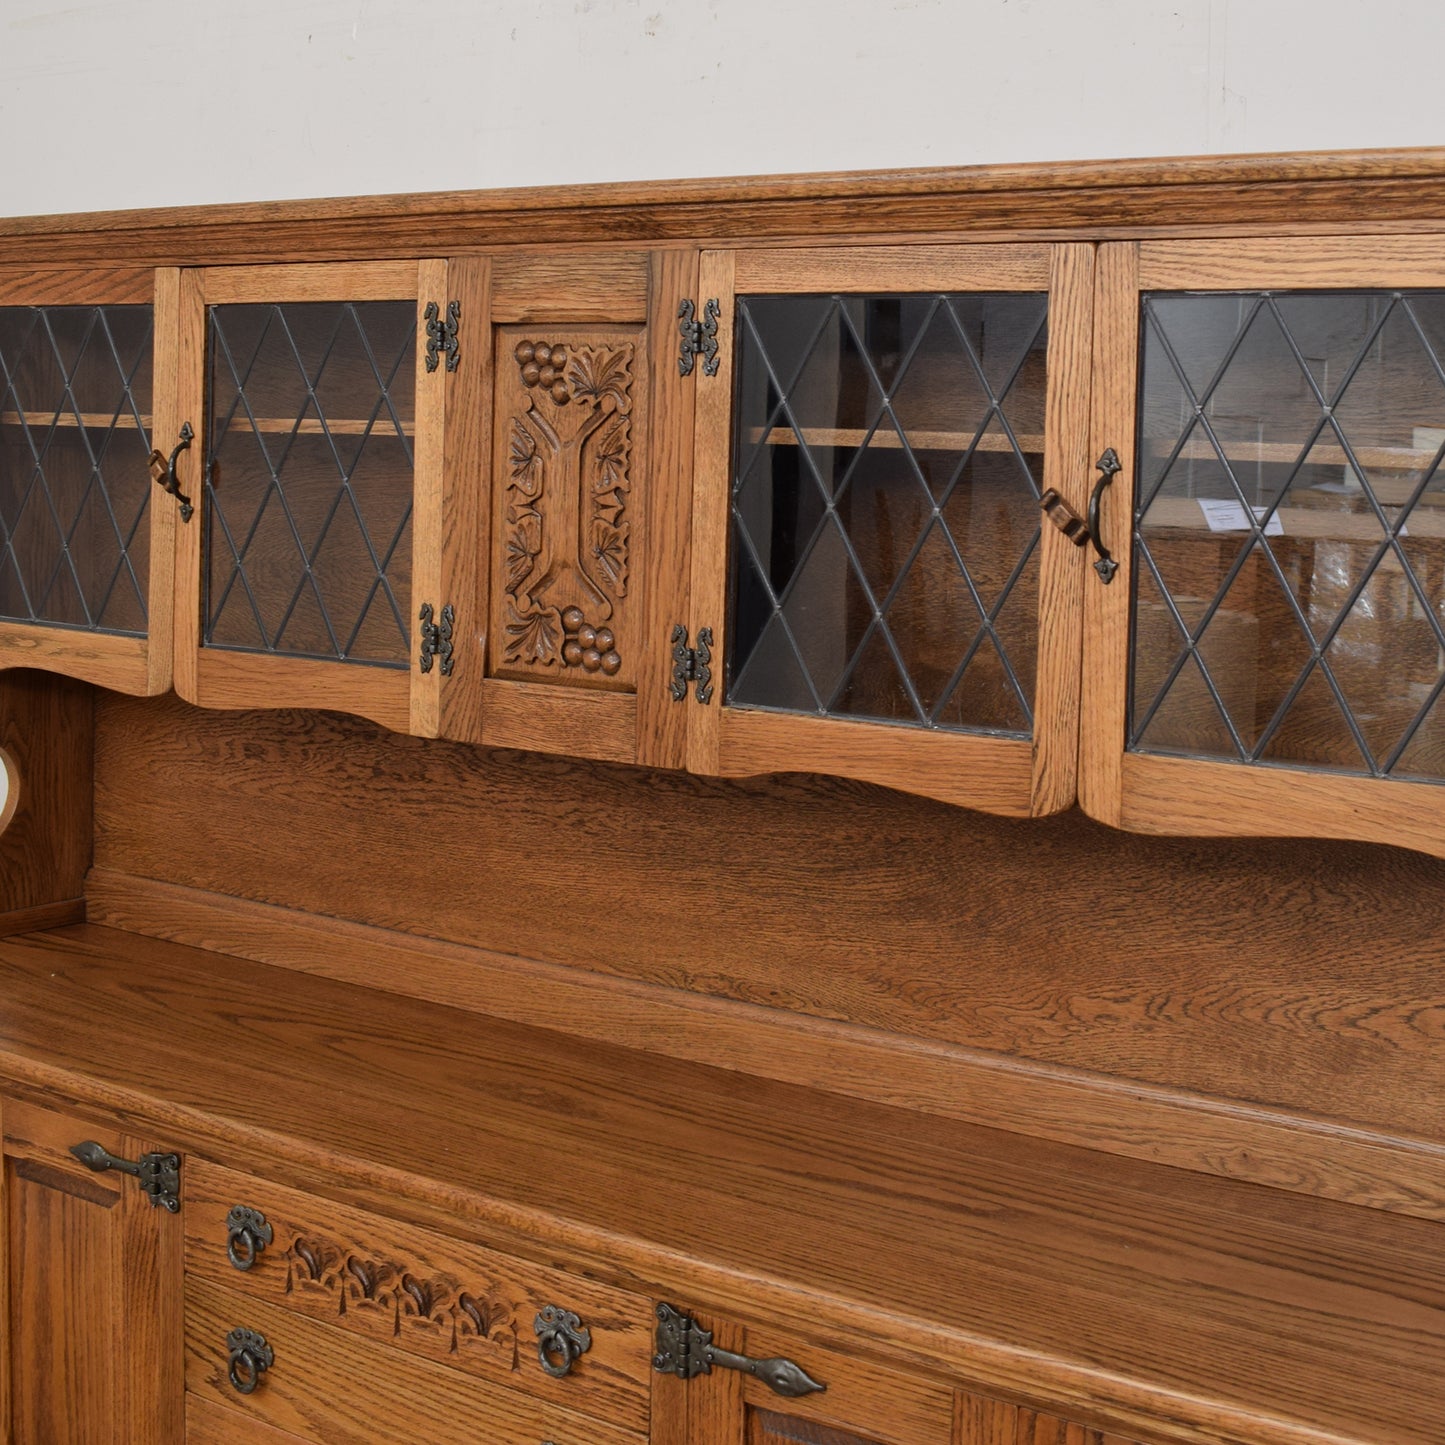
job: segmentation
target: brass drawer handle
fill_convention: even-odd
[[[274,1232],[262,1213],[239,1204],[230,1210],[227,1220],[227,1256],[234,1269],[246,1271],[252,1268],[257,1258],[273,1240]]]
[[[267,1370],[274,1364],[274,1353],[262,1334],[242,1328],[230,1330],[226,1339],[228,1354],[228,1377],[233,1388],[240,1394],[249,1395],[255,1392]]]
[[[575,1313],[548,1304],[534,1319],[534,1329],[538,1338],[538,1358],[543,1370],[553,1377],[562,1378],[569,1374],[578,1358],[591,1347],[591,1335]]]

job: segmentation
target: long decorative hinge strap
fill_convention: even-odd
[[[453,606],[443,606],[438,623],[432,604],[426,603],[420,608],[420,627],[421,639],[419,659],[420,671],[428,675],[439,659],[441,676],[451,676],[454,665],[454,630],[455,616]]]
[[[681,624],[675,624],[671,636],[673,663],[670,691],[673,701],[682,702],[686,700],[689,684],[695,683],[697,701],[705,705],[709,703],[713,694],[712,663],[714,639],[712,629],[707,626],[698,630],[696,648],[687,646],[688,630]]]
[[[691,299],[682,299],[678,311],[678,326],[682,338],[679,355],[679,374],[689,376],[694,369],[695,359],[700,353],[703,357],[703,373],[712,377],[718,373],[720,361],[717,335],[720,317],[720,305],[717,298],[710,298],[705,302],[701,321],[697,318],[695,304]]]
[[[686,1380],[719,1368],[736,1370],[755,1376],[777,1394],[792,1398],[826,1390],[826,1386],[814,1380],[794,1362],[785,1358],[754,1358],[723,1350],[713,1345],[711,1332],[703,1329],[689,1316],[663,1302],[656,1306],[657,1325],[654,1370]]]
[[[445,320],[441,316],[438,302],[428,302],[424,313],[427,336],[425,366],[429,373],[437,370],[441,355],[445,355],[447,372],[454,372],[459,364],[458,334],[460,318],[460,302],[453,300],[448,303]]]
[[[86,1141],[71,1147],[70,1152],[88,1168],[97,1173],[116,1171],[136,1177],[152,1206],[164,1208],[172,1214],[180,1210],[180,1159],[177,1154],[156,1152],[144,1154],[135,1162],[113,1156],[96,1141]]]

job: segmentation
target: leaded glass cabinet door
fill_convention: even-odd
[[[1122,564],[1112,584],[1087,586],[1083,804],[1096,818],[1143,831],[1346,837],[1400,843],[1445,856],[1445,289],[1445,244],[1431,237],[1112,244],[1101,249],[1097,408],[1094,446],[1116,448],[1122,466],[1103,507],[1105,539]]]
[[[174,399],[169,374],[156,366],[157,339],[175,320],[179,273],[132,270],[48,277],[38,273],[0,271],[0,667],[23,666],[51,670],[141,696],[163,692],[171,685],[172,556],[176,509],[152,482],[151,452],[170,428]]]
[[[491,746],[530,748],[598,759],[679,767],[685,762],[685,719],[669,700],[670,623],[679,616],[686,584],[688,478],[691,388],[678,371],[675,317],[696,276],[697,252],[630,250],[571,252],[519,252],[495,259],[490,304],[492,366],[490,481],[481,502],[482,552],[487,570],[484,669],[477,728],[467,737]]]
[[[480,447],[473,424],[486,369],[482,348],[467,345],[463,325],[485,306],[486,263],[427,261],[376,264],[220,268],[183,272],[181,366],[184,421],[194,426],[196,442],[180,456],[178,479],[196,511],[180,528],[176,688],[187,700],[214,707],[293,706],[332,708],[425,736],[460,728],[474,704],[478,670],[466,640],[478,632],[470,501],[479,483]]]
[[[1054,528],[1041,526],[1040,494],[1051,486],[1078,508],[1086,499],[1092,246],[984,246],[704,252],[698,298],[718,300],[719,375],[698,380],[691,639],[710,634],[711,698],[697,677],[687,686],[690,767],[726,775],[809,770],[868,780],[1012,816],[1041,815],[1070,805],[1075,788],[1082,554]]]

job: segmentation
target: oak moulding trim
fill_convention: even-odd
[[[83,897],[8,912],[0,913],[0,938],[80,924],[86,921],[87,905]]]
[[[1255,221],[1265,205],[1287,224],[1307,216],[1315,199],[1328,214],[1359,215],[1366,191],[1376,220],[1445,215],[1445,146],[1402,149],[1082,161],[614,183],[260,202],[0,218],[0,256],[43,257],[35,242],[52,241],[71,259],[94,251],[155,259],[193,253],[223,240],[225,260],[252,253],[263,259],[290,244],[306,255],[408,253],[405,237],[435,249],[438,224],[457,245],[494,243],[542,226],[548,238],[630,237],[775,236],[780,234],[895,233],[932,218],[955,230],[1021,222],[1035,206],[1047,213],[1043,225],[1107,225],[1116,204],[1119,222]]]
[[[1242,1102],[1218,1099],[1000,1055],[643,983],[210,893],[105,869],[93,869],[87,879],[88,922],[522,1023],[813,1088],[867,1100],[1140,1160],[1426,1219],[1445,1220],[1445,1144]]]
[[[495,212],[518,213],[772,201],[858,200],[1129,187],[1157,188],[1201,184],[1233,186],[1305,181],[1431,179],[1445,183],[1445,146],[1388,149],[1098,160],[681,179],[307,199],[47,215],[0,219],[0,237],[80,231],[119,231],[178,227],[410,217],[455,220],[462,216]]]

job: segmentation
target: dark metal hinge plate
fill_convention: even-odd
[[[439,659],[441,676],[451,676],[454,666],[454,609],[450,604],[443,606],[438,623],[432,604],[426,603],[420,608],[420,626],[421,640],[419,658],[420,671],[428,675]]]
[[[686,1380],[711,1373],[714,1368],[736,1370],[758,1378],[777,1394],[792,1398],[826,1390],[826,1386],[814,1380],[793,1361],[785,1358],[755,1358],[724,1350],[714,1345],[712,1333],[700,1327],[695,1320],[666,1303],[658,1303],[655,1312],[658,1321],[655,1340],[654,1370]]]
[[[717,376],[720,361],[717,336],[720,318],[720,305],[717,298],[709,298],[704,304],[702,320],[697,318],[695,303],[690,299],[681,300],[678,311],[678,326],[682,339],[679,354],[679,374],[686,377],[693,372],[697,355],[703,356],[703,373],[708,376]]]
[[[134,1176],[153,1207],[162,1207],[173,1214],[180,1210],[180,1156],[174,1153],[156,1152],[143,1154],[134,1162],[111,1154],[95,1141],[86,1141],[71,1147],[70,1152],[88,1168],[97,1173],[113,1171]]]
[[[459,364],[459,345],[458,336],[460,317],[460,302],[453,300],[447,304],[446,317],[442,319],[438,302],[428,302],[424,314],[427,337],[425,366],[428,373],[437,371],[441,356],[445,355],[447,372],[454,372]]]
[[[670,693],[675,702],[685,702],[690,684],[695,684],[697,702],[707,705],[713,696],[712,668],[714,638],[712,629],[708,627],[699,629],[696,648],[687,646],[688,630],[681,624],[675,624],[671,636],[673,663]]]

